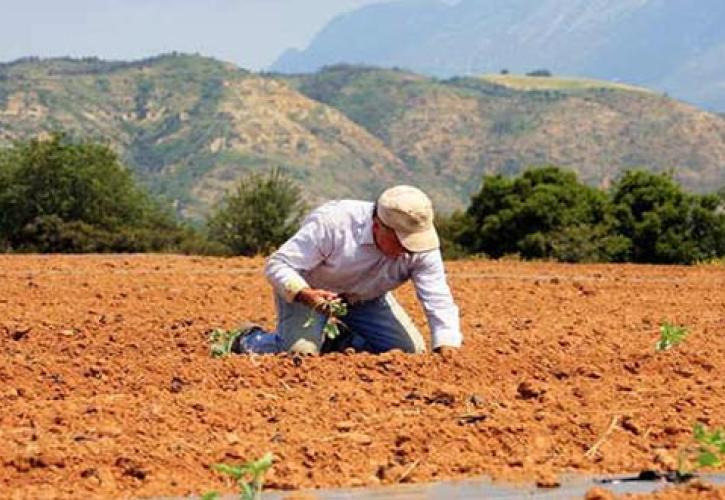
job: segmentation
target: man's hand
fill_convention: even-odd
[[[338,294],[322,289],[305,288],[300,290],[295,297],[295,301],[300,302],[317,311],[326,314],[330,312],[325,309],[327,301],[333,300],[339,298]]]
[[[451,357],[457,352],[458,348],[450,346],[440,346],[433,349],[433,353],[438,354],[447,359]]]

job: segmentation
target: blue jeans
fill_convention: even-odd
[[[391,293],[387,293],[378,298],[349,305],[347,314],[341,320],[345,327],[340,327],[341,335],[346,335],[339,344],[343,347],[351,347],[358,351],[377,353],[398,349],[410,353],[418,353],[425,352],[425,341],[413,322]],[[320,353],[323,345],[323,330],[328,318],[323,314],[315,312],[299,302],[288,303],[279,295],[275,294],[278,321],[276,332],[257,332],[244,339],[244,346],[247,351],[257,353],[295,352],[309,354]],[[303,326],[312,318],[312,324],[307,327]]]

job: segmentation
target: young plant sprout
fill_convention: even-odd
[[[231,354],[231,349],[233,341],[240,333],[238,330],[231,330],[227,331],[222,329],[214,329],[209,336],[209,341],[211,342],[210,351],[211,357],[223,357]]]
[[[725,459],[725,431],[722,429],[717,429],[710,431],[702,424],[698,422],[694,425],[692,438],[696,444],[693,446],[689,446],[681,450],[678,456],[678,476],[683,477],[690,475],[692,471],[702,467],[720,467]],[[694,462],[694,468],[689,467]]]
[[[240,500],[257,500],[261,497],[261,493],[263,488],[264,475],[272,466],[274,459],[274,455],[268,451],[263,457],[255,461],[251,461],[237,466],[230,465],[222,463],[215,464],[211,467],[216,471],[231,477],[236,481],[240,489]],[[212,491],[204,494],[201,500],[215,500],[221,497],[217,492]]]
[[[339,318],[346,315],[348,311],[347,304],[340,298],[326,300],[320,304],[316,310],[311,311],[309,317],[302,327],[307,328],[314,324],[316,318],[315,314],[317,310],[329,316],[323,330],[323,334],[328,338],[332,340],[339,336],[340,332],[340,326],[345,327],[345,325]]]
[[[689,333],[687,328],[671,324],[666,322],[660,326],[660,338],[656,344],[655,349],[659,352],[667,350],[681,343]]]

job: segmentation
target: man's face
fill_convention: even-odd
[[[408,253],[408,252],[400,242],[394,230],[384,225],[376,215],[373,221],[373,234],[376,245],[383,254],[389,257],[396,258]]]

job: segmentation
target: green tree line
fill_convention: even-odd
[[[73,141],[62,134],[55,134],[44,140],[35,139],[0,150],[0,250],[27,252],[143,252],[166,251],[206,252],[214,249],[196,231],[180,224],[142,189],[137,186],[130,172],[121,165],[116,154],[106,145]]]
[[[131,172],[122,165],[117,155],[107,145],[73,140],[61,132],[44,139],[34,139],[0,150],[0,251],[56,253],[119,252],[169,252],[226,255],[253,255],[269,253],[294,233],[306,209],[298,186],[276,169],[267,175],[253,174],[242,179],[236,190],[222,201],[201,230],[182,223],[135,182]]]
[[[478,193],[473,196],[468,209],[440,219],[439,226],[446,254],[450,257],[480,254],[495,258],[507,255],[517,255],[525,259],[548,259],[571,262],[628,262],[674,264],[689,264],[725,257],[725,198],[723,191],[709,196],[685,193],[669,174],[657,174],[642,170],[627,171],[611,188],[605,191],[587,186],[579,182],[575,173],[549,166],[529,170],[514,178],[507,178],[500,175],[486,176]]]
[[[135,182],[131,172],[121,164],[117,155],[107,145],[73,140],[62,134],[54,134],[49,139],[19,142],[0,151],[0,252],[166,252],[241,255],[268,254],[294,233],[307,209],[301,189],[278,169],[247,175],[215,208],[201,230],[181,223]],[[713,195],[686,194],[670,175],[637,170],[627,172],[607,191],[580,184],[575,173],[551,166],[530,169],[517,177],[484,176],[479,192],[474,194],[467,209],[436,219],[447,258],[476,255],[494,258],[515,254],[524,259],[548,259],[571,262],[695,263],[725,257],[725,187]]]

